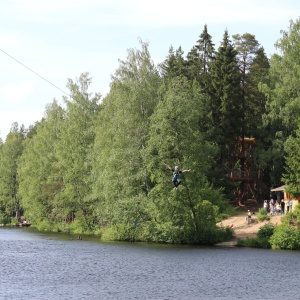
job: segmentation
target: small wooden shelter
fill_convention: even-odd
[[[276,200],[283,200],[285,203],[285,208],[286,206],[288,201],[291,200],[292,200],[293,204],[292,206],[292,210],[294,210],[295,206],[299,203],[300,199],[300,195],[298,198],[293,197],[289,194],[287,193],[286,188],[287,190],[287,185],[282,185],[282,186],[275,188],[271,189],[271,195],[274,194],[276,194]]]

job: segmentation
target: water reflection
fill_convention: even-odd
[[[1,284],[0,299],[124,299],[246,299],[250,297],[256,299],[297,299],[300,290],[298,286],[299,264],[300,252],[252,249],[222,248],[122,243],[101,243],[97,237],[82,236],[83,240],[76,240],[76,236],[65,234],[48,234],[36,232],[30,228],[5,228],[0,230],[0,251],[1,255],[0,266],[0,280]]]

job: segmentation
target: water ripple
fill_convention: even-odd
[[[298,286],[299,264],[300,252],[277,251],[254,249],[237,249],[179,246],[114,243],[104,243],[96,242],[87,238],[82,241],[75,240],[69,235],[40,234],[29,230],[17,229],[0,229],[0,251],[1,255],[0,266],[0,299],[98,299],[116,300],[149,299],[175,300],[212,299],[269,299],[297,299],[300,291]]]

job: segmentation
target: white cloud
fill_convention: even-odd
[[[130,19],[127,21],[137,25],[160,26],[192,26],[204,23],[211,24],[235,23],[240,22],[256,22],[269,24],[288,19],[295,15],[295,8],[289,7],[289,0],[284,2],[278,0],[273,1],[267,0],[268,1],[254,0],[250,1],[230,0],[212,0],[208,1],[204,0],[186,0],[180,5],[175,6],[173,1],[161,1],[155,0],[156,4],[149,6],[145,6],[143,2],[138,0],[131,0],[132,6],[132,13]]]
[[[0,87],[0,102],[12,103],[21,102],[27,99],[28,97],[33,91],[35,87],[35,82],[30,80],[28,80],[17,84],[18,83],[12,83],[4,85],[5,86]]]
[[[298,17],[295,13],[295,6],[300,7],[300,4],[292,0],[287,0],[283,2],[280,0],[243,0],[186,0],[178,5],[172,0],[152,0],[150,5],[145,5],[144,1],[135,0],[42,0],[14,0],[13,4],[20,18],[30,20],[37,20],[41,22],[58,23],[68,23],[70,19],[76,20],[79,24],[81,20],[81,15],[89,15],[88,22],[108,26],[130,26],[152,28],[179,26],[193,26],[205,23],[210,24],[214,24],[240,22],[257,22],[267,24]]]
[[[12,122],[9,124],[11,124],[18,121],[19,125],[24,124],[28,124],[26,123],[31,122],[27,125],[30,125],[32,120],[36,120],[36,121],[40,120],[43,116],[43,114],[45,113],[32,110],[1,110],[0,115],[0,121],[1,119],[0,125],[1,123]]]
[[[21,41],[20,37],[14,34],[9,33],[7,32],[5,33],[1,32],[0,35],[0,41],[1,47],[19,47],[21,45]]]

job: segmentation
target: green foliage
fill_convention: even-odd
[[[20,158],[18,171],[19,175],[19,189],[18,193],[21,198],[22,205],[26,211],[26,215],[32,223],[36,223],[44,219],[51,219],[60,212],[58,208],[60,204],[56,202],[59,193],[64,187],[63,179],[58,164],[58,160],[56,154],[57,144],[62,128],[64,113],[63,109],[55,101],[47,107],[45,119],[37,126],[35,135],[31,138],[27,138],[24,142],[24,150]]]
[[[267,223],[259,229],[255,238],[251,238],[241,239],[238,240],[237,246],[242,247],[262,248],[271,248],[270,239],[274,233],[275,227],[272,223]]]
[[[299,96],[300,88],[300,80],[299,76],[300,64],[299,52],[300,42],[299,27],[300,29],[300,18],[295,21],[290,21],[289,31],[281,30],[282,35],[276,44],[279,53],[272,56],[270,61],[269,84],[262,84],[261,88],[267,97],[266,112],[264,119],[266,125],[265,129],[269,131],[268,137],[270,145],[268,152],[268,161],[266,162],[271,168],[271,175],[273,178],[274,185],[279,185],[282,181],[282,175],[284,171],[285,164],[284,155],[284,146],[288,155],[291,154],[291,159],[284,180],[290,181],[288,183],[297,184],[293,182],[295,171],[297,174],[297,169],[293,168],[294,163],[292,161],[296,162],[295,152],[298,147],[295,149],[287,145],[293,140],[286,141],[290,136],[294,135],[294,131],[298,128],[298,118],[300,111],[300,100]],[[291,169],[292,175],[288,175]]]
[[[263,221],[267,220],[271,217],[267,214],[267,212],[264,208],[260,208],[258,213],[257,215],[257,219],[262,222]]]
[[[257,237],[261,239],[265,238],[268,239],[273,235],[275,228],[275,227],[272,223],[268,223],[266,224],[259,229],[257,233]]]
[[[179,76],[184,75],[186,75],[187,71],[186,64],[187,64],[183,56],[183,51],[181,47],[179,47],[175,52],[172,46],[169,49],[169,54],[166,60],[161,64],[160,63],[160,68],[165,78],[170,78]]]
[[[144,237],[142,237],[142,227],[133,222],[134,223],[130,223],[124,224],[125,223],[113,224],[115,225],[109,227],[102,230],[101,235],[101,239],[107,241],[125,241],[132,242],[145,241]]]
[[[21,209],[20,200],[18,194],[19,183],[18,182],[18,161],[21,155],[23,150],[24,130],[22,127],[18,129],[18,123],[13,123],[11,130],[6,139],[5,143],[1,145],[0,152],[0,208],[4,215],[8,217],[15,217],[15,221],[18,222],[21,216]]]
[[[10,224],[12,222],[11,218],[4,212],[0,212],[0,224],[5,224],[3,225]]]
[[[44,219],[42,220],[37,222],[36,221],[34,225],[39,231],[50,232],[51,232],[53,228],[53,223],[46,219]]]
[[[224,33],[223,39],[220,46],[215,54],[215,60],[211,67],[211,79],[210,112],[211,118],[210,139],[218,145],[219,149],[218,157],[215,162],[214,170],[215,170],[214,176],[222,180],[228,171],[228,159],[230,155],[230,150],[236,142],[243,134],[241,129],[243,128],[243,116],[244,112],[241,103],[241,77],[238,66],[237,59],[237,53],[229,37],[227,30]]]
[[[232,43],[226,30],[220,46],[216,52],[206,26],[185,59],[181,46],[175,51],[171,46],[167,60],[157,68],[153,63],[146,43],[141,43],[141,50],[129,49],[127,60],[119,60],[120,65],[113,76],[110,91],[100,104],[101,95],[88,93],[91,80],[88,73],[82,74],[75,82],[68,80],[71,99],[64,98],[64,109],[55,101],[46,108],[45,117],[26,131],[15,124],[5,142],[0,140],[0,223],[8,222],[13,217],[23,215],[41,230],[73,232],[77,234],[97,233],[107,240],[141,241],[188,244],[213,244],[231,238],[233,233],[231,228],[218,228],[215,223],[230,213],[226,196],[236,185],[229,183],[226,177],[231,146],[244,134],[255,135],[257,143],[252,171],[259,186],[269,191],[269,185],[276,185],[281,179],[284,164],[283,146],[286,152],[286,174],[284,178],[295,195],[298,191],[299,177],[299,120],[293,116],[299,114],[299,56],[297,51],[299,42],[299,20],[291,23],[290,32],[284,32],[277,45],[283,54],[272,56],[271,65],[252,34],[235,35]],[[269,247],[269,237],[273,238],[275,247],[297,248],[297,228],[300,217],[297,209],[286,217],[282,231],[292,233],[293,242],[287,239],[282,242],[275,230],[271,237],[272,228],[263,228],[257,238],[244,242],[255,246]],[[173,190],[170,172],[163,163],[192,171],[180,175],[181,183],[178,190]],[[263,209],[257,214],[260,221],[268,218]]]
[[[75,220],[69,224],[68,225],[67,227],[69,232],[71,233],[78,234],[83,234],[87,233],[85,229],[85,223],[83,219],[78,219],[80,220]]]
[[[299,161],[300,153],[300,143],[299,145],[300,137],[300,123],[299,121],[295,136],[291,136],[287,139],[285,143],[284,148],[286,155],[285,157],[286,161],[285,174],[283,174],[283,178],[285,182],[288,186],[288,192],[292,195],[297,197],[300,193],[300,159]]]
[[[260,248],[268,249],[272,247],[271,246],[268,238],[248,238],[244,239],[239,239],[237,243],[237,246],[240,247]]]
[[[292,212],[287,213],[282,219],[282,223],[289,225],[291,225],[300,228],[300,206],[298,203],[294,208]]]
[[[273,234],[270,239],[270,243],[273,249],[282,249],[299,250],[300,248],[300,230],[297,228],[285,223],[282,223],[282,224],[276,227]]]

